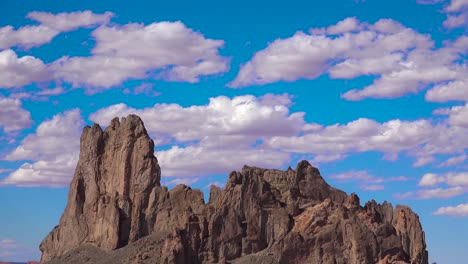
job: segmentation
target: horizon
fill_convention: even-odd
[[[430,263],[459,263],[459,259],[467,259],[468,215],[468,0],[334,0],[323,2],[297,0],[286,3],[241,1],[221,3],[212,0],[199,3],[184,1],[167,3],[137,0],[128,5],[111,1],[56,2],[48,1],[3,1],[0,6],[4,14],[0,20],[0,208],[0,261],[26,262],[40,259],[39,244],[59,221],[66,204],[69,186],[78,158],[81,130],[87,125],[99,123],[103,129],[113,118],[135,114],[141,117],[155,145],[155,153],[162,171],[161,184],[173,189],[178,183],[202,190],[207,201],[210,185],[224,186],[230,171],[240,171],[243,165],[284,170],[304,159],[319,169],[323,178],[330,186],[359,196],[362,205],[371,200],[407,205],[418,214],[425,233]]]

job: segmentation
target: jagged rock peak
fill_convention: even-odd
[[[114,249],[124,246],[130,242],[148,234],[148,228],[146,224],[145,213],[151,191],[155,187],[160,186],[160,168],[154,153],[154,144],[147,132],[141,119],[135,115],[130,115],[125,118],[114,118],[104,132],[99,125],[95,123],[92,127],[86,126],[83,130],[80,143],[80,156],[70,188],[67,206],[62,216],[59,224],[41,243],[40,248],[43,253],[41,261],[46,261],[78,246],[86,244],[92,245],[105,249]]]
[[[157,263],[177,264],[190,263],[240,263],[244,264],[311,263],[381,264],[398,263],[427,264],[427,254],[424,234],[418,216],[407,206],[397,206],[394,210],[390,203],[379,204],[373,200],[361,207],[359,198],[355,193],[349,195],[328,185],[320,174],[319,170],[306,161],[299,162],[295,170],[289,167],[286,171],[245,166],[239,171],[231,172],[224,189],[211,186],[209,203],[205,203],[203,192],[181,184],[171,190],[160,185],[160,169],[153,150],[154,146],[139,117],[131,115],[126,118],[112,120],[111,124],[103,131],[99,125],[84,128],[81,140],[80,158],[70,188],[68,203],[59,224],[41,243],[42,261],[52,264],[59,263],[140,263],[144,264]]]

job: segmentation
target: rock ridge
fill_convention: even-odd
[[[186,185],[179,185],[170,190],[160,184],[161,171],[154,153],[154,143],[149,137],[142,121],[138,116],[130,115],[123,119],[114,118],[104,132],[98,124],[83,129],[80,145],[80,158],[71,184],[67,205],[59,223],[41,243],[42,262],[51,263],[280,263],[344,263],[348,264],[375,263],[400,263],[423,264],[428,263],[424,232],[417,216],[408,206],[393,206],[389,203],[378,204],[373,199],[361,207],[359,198],[355,193],[349,195],[328,185],[320,174],[319,170],[306,161],[298,162],[296,169],[289,168],[285,171],[245,166],[239,171],[231,172],[224,189],[211,185],[209,201],[205,203],[203,193]]]

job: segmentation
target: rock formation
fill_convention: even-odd
[[[148,230],[145,224],[145,208],[147,207],[152,189],[160,185],[160,169],[154,154],[154,143],[149,137],[140,118],[132,115],[119,121],[116,117],[103,132],[100,126],[96,124],[91,127],[85,127],[81,136],[80,149],[80,156],[70,188],[68,202],[59,224],[46,238],[39,247],[43,253],[42,261],[47,260],[64,253],[82,244],[88,244],[109,250],[121,247],[148,234]]]
[[[290,263],[335,263],[358,264],[365,263],[401,263],[424,264],[428,263],[424,234],[417,215],[405,206],[398,206],[394,209],[390,203],[378,204],[371,200],[362,207],[356,194],[349,195],[328,185],[317,170],[306,161],[301,161],[296,168],[283,171],[244,166],[241,171],[231,173],[224,189],[211,186],[209,202],[205,203],[202,192],[181,184],[171,190],[160,185],[160,170],[156,159],[153,154],[153,142],[148,136],[140,118],[131,114],[126,118],[112,120],[111,125],[103,132],[99,126],[86,127],[81,138],[81,150],[80,157],[71,186],[67,206],[58,226],[45,238],[40,247],[43,262],[54,263]]]

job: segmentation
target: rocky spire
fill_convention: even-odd
[[[46,261],[80,245],[89,244],[105,249],[117,249],[148,234],[148,230],[144,213],[147,207],[150,194],[153,188],[160,185],[160,170],[157,159],[154,155],[154,143],[149,137],[142,121],[138,116],[130,115],[120,120],[116,118],[112,120],[110,125],[103,132],[99,125],[88,126],[83,129],[80,146],[80,155],[73,179],[70,186],[68,202],[59,224],[41,243],[40,248],[43,253],[41,261]]]

